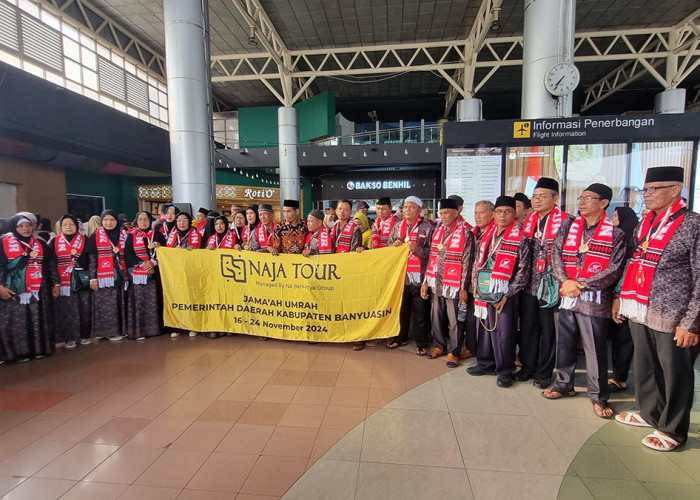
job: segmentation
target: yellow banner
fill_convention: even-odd
[[[188,250],[162,247],[157,249],[164,297],[164,321],[166,326],[201,332],[232,332],[284,339],[329,342],[347,342],[391,337],[398,334],[400,310],[408,250],[406,245],[355,253],[309,257],[230,250]]]

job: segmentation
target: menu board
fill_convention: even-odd
[[[495,202],[496,198],[501,195],[502,179],[502,153],[500,147],[481,147],[479,148],[448,148],[446,158],[446,175],[445,182],[447,195],[458,195],[464,199],[464,207],[462,215],[470,224],[474,225],[474,209],[477,202],[483,200]]]

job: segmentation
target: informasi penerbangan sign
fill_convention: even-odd
[[[307,258],[302,256],[230,250],[188,250],[161,247],[157,250],[164,297],[164,321],[166,326],[201,332],[232,332],[284,339],[332,342],[347,342],[391,337],[398,334],[400,309],[408,250],[406,245],[398,248],[392,247],[356,253],[325,255]]]

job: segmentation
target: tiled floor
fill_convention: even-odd
[[[494,377],[469,377],[463,367],[449,371],[443,361],[416,357],[410,349],[391,351],[379,344],[354,353],[348,346],[267,341],[240,336],[216,339],[159,337],[142,342],[102,343],[63,351],[43,360],[0,366],[0,494],[9,499],[110,499],[230,499],[263,500],[273,498],[307,499],[434,498],[445,496],[468,499],[537,498],[700,498],[700,442],[693,437],[683,451],[664,455],[648,451],[638,443],[645,433],[595,418],[585,395],[559,401],[547,401],[527,382],[510,389],[497,389]],[[631,394],[616,395],[613,406],[620,411],[634,403]],[[697,435],[698,413],[694,412],[692,432]]]

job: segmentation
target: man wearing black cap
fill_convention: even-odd
[[[250,244],[250,250],[260,252],[268,252],[277,255],[278,251],[274,245],[274,232],[277,226],[274,220],[274,213],[271,205],[267,204],[260,204],[258,210],[260,222],[257,227],[253,232]]]
[[[196,214],[196,229],[199,234],[202,241],[206,241],[205,234],[207,227],[207,217],[209,212],[211,211],[201,206]]]
[[[360,252],[364,250],[362,246],[362,230],[355,220],[350,218],[351,212],[351,204],[349,200],[339,200],[336,206],[336,215],[338,219],[331,228],[331,237],[335,253],[345,253],[355,251]]]
[[[514,223],[515,213],[515,199],[509,196],[499,196],[496,201],[493,213],[495,224],[491,225],[482,237],[478,247],[474,271],[475,315],[478,319],[477,328],[477,363],[466,370],[471,375],[497,374],[497,386],[506,388],[512,386],[512,375],[515,370],[515,336],[517,325],[517,297],[530,280],[530,245],[524,240],[522,230]]]
[[[524,193],[519,192],[514,194],[514,198],[516,202],[516,209],[515,224],[522,228],[523,223],[526,217],[532,212],[532,208],[531,201]]]
[[[687,439],[693,397],[694,363],[698,355],[700,326],[700,215],[687,210],[681,196],[684,173],[683,167],[653,167],[647,170],[643,192],[645,206],[650,211],[635,231],[635,252],[624,276],[620,299],[619,314],[630,318],[630,328],[634,344],[634,362],[636,401],[639,412],[623,412],[615,419],[624,424],[657,429],[641,441],[644,445],[658,451],[670,451],[683,444]]]
[[[458,223],[458,203],[450,199],[441,199],[439,205],[439,211],[442,222],[434,231],[431,240],[431,250],[423,284],[421,288],[422,299],[428,299],[428,288],[432,289],[431,308],[431,316],[433,340],[436,345],[427,355],[431,360],[447,353],[447,366],[451,368],[457,367],[459,363],[459,356],[463,341],[463,331],[458,327],[457,316],[460,303],[466,303],[468,298],[467,292],[471,282],[471,272],[474,250],[474,240],[473,235],[464,224]],[[451,347],[449,352],[443,335],[447,322]]]
[[[543,391],[542,395],[548,399],[558,399],[562,397],[575,395],[574,387],[577,341],[580,333],[585,352],[588,393],[595,414],[601,418],[611,418],[615,412],[608,405],[609,392],[607,380],[607,329],[611,314],[613,290],[622,273],[625,256],[625,236],[622,230],[614,226],[605,211],[612,198],[612,188],[595,182],[585,189],[579,198],[579,216],[571,221],[564,221],[553,245],[551,262],[553,275],[560,284],[561,299],[558,320],[557,365],[556,382],[552,388]]]
[[[388,246],[388,241],[397,219],[392,212],[392,208],[391,199],[387,197],[382,197],[377,200],[376,205],[377,220],[371,225],[371,248],[374,249]]]
[[[554,179],[543,177],[538,180],[533,192],[532,201],[533,213],[526,217],[522,226],[524,235],[530,241],[532,253],[530,282],[520,297],[520,345],[519,358],[523,367],[513,376],[515,381],[526,381],[534,377],[534,386],[540,389],[546,389],[551,383],[556,357],[556,336],[554,312],[558,302],[558,283],[555,290],[545,288],[551,279],[551,251],[554,240],[563,222],[573,218],[558,207],[559,195],[559,183]],[[554,299],[548,303],[543,295],[548,291],[554,291]],[[539,302],[538,297],[543,297],[543,304]]]
[[[333,250],[329,232],[323,223],[324,219],[324,213],[320,210],[312,210],[307,217],[307,222],[308,234],[306,235],[304,247],[301,253],[306,257],[313,255],[326,254],[330,254]]]
[[[290,254],[301,254],[304,247],[308,232],[306,221],[300,218],[300,203],[296,200],[284,200],[283,205],[283,215],[285,220],[280,223],[276,228],[274,232],[274,247],[279,252]]]

